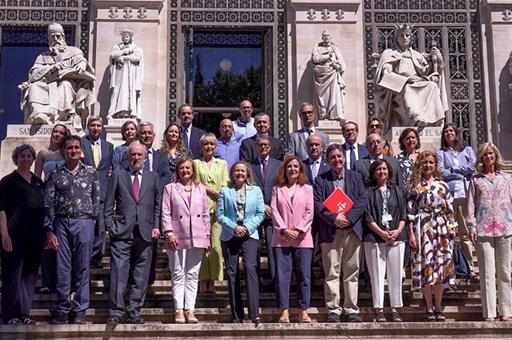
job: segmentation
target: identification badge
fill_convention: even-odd
[[[393,220],[392,216],[388,213],[382,215],[382,223],[385,224],[386,224],[392,221]]]

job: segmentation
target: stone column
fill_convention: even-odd
[[[96,70],[97,87],[98,91],[97,102],[94,107],[95,113],[105,118],[108,111],[110,102],[109,81],[109,57],[114,45],[120,43],[121,39],[120,34],[121,30],[127,28],[135,32],[133,42],[144,50],[144,84],[141,92],[142,112],[142,120],[153,122],[156,134],[154,147],[158,148],[167,122],[167,103],[168,37],[167,2],[162,0],[91,0],[90,35],[90,59]],[[106,126],[107,138],[117,144],[121,144],[120,127],[121,121],[116,124],[110,124]]]
[[[289,97],[289,122],[290,132],[300,127],[300,120],[297,115],[298,105],[305,101],[313,103],[314,88],[313,83],[313,75],[310,62],[312,50],[321,40],[323,31],[326,30],[330,33],[332,42],[338,45],[347,65],[344,77],[346,84],[345,109],[345,119],[358,122],[360,131],[366,131],[365,80],[365,66],[362,6],[360,0],[289,0],[287,19],[288,23],[288,54],[289,66],[288,75]],[[320,128],[329,133],[332,142],[342,141],[340,125],[337,121],[321,121]]]
[[[512,160],[512,149],[508,143],[512,138],[512,62],[511,54],[512,50],[512,0],[482,0],[481,5],[480,16],[482,24],[482,33],[484,62],[483,75],[487,88],[486,99],[487,125],[489,140],[497,145],[506,160]]]

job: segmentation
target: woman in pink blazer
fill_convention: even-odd
[[[299,322],[306,323],[312,322],[306,310],[310,307],[311,273],[311,264],[314,245],[311,228],[314,214],[314,206],[313,187],[307,184],[307,177],[303,163],[295,156],[289,156],[283,162],[278,171],[277,178],[277,185],[273,187],[271,204],[274,229],[272,244],[276,261],[276,288],[278,299],[278,308],[282,309],[279,323],[289,323],[289,293],[292,268],[294,268],[297,282],[297,291],[298,303],[301,310],[299,317]]]
[[[176,182],[165,186],[162,205],[162,229],[166,238],[166,246],[168,250],[169,266],[171,272],[172,290],[176,315],[175,319],[176,323],[197,323],[198,321],[194,314],[194,310],[198,283],[198,276],[204,252],[210,249],[210,218],[207,194],[204,186],[199,183],[193,160],[187,156],[178,160],[176,164]]]

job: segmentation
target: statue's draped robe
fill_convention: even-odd
[[[142,119],[140,93],[143,83],[144,65],[142,48],[138,47],[133,43],[124,47],[122,43],[114,46],[110,58],[110,86],[111,96],[110,105],[108,113],[108,117],[113,117],[123,112],[127,115],[133,118]],[[130,49],[133,53],[123,55],[128,60],[123,63],[116,61],[122,55],[125,49]]]
[[[72,46],[64,46],[55,48],[55,52],[49,51],[38,55],[29,73],[29,78],[21,93],[21,108],[27,115],[26,121],[30,122],[33,117],[40,116],[51,121],[68,121],[73,114],[77,113],[82,116],[89,114],[89,108],[95,102],[94,91],[94,70],[88,63],[80,49]],[[86,70],[87,78],[78,75],[72,68],[81,63],[87,64]],[[62,63],[63,67],[58,76],[55,72],[49,72],[57,63]]]
[[[342,55],[339,49],[336,45],[331,43],[328,47],[320,44],[313,49],[311,61],[313,66],[315,94],[315,103],[317,107],[319,115],[321,119],[328,119],[337,120],[344,119],[344,96],[345,82],[343,78],[343,73],[346,69],[346,65]],[[330,63],[337,62],[342,66],[337,71]],[[329,60],[329,54],[333,57],[333,60]],[[322,53],[329,51],[328,55]]]
[[[408,77],[413,76],[418,76],[424,79],[411,84],[406,84],[401,92],[397,93],[383,87],[376,85],[378,91],[376,91],[379,113],[383,115],[386,126],[385,130],[388,131],[391,127],[398,126],[437,125],[441,120],[445,118],[445,112],[449,110],[444,73],[440,69],[439,76],[439,82],[430,81],[431,71],[430,66],[422,54],[409,47],[405,52],[389,49],[383,52],[380,58],[375,77],[376,83],[381,80],[384,72],[394,72]]]

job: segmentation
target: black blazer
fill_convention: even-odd
[[[116,239],[129,239],[133,237],[132,233],[136,224],[138,226],[141,236],[146,242],[152,242],[152,229],[160,227],[161,195],[159,177],[157,173],[153,172],[143,172],[140,187],[140,196],[139,201],[135,199],[130,172],[125,170],[118,170],[113,172],[109,182],[108,191],[105,203],[105,209],[104,214],[106,227],[112,237]]]
[[[318,231],[319,239],[320,243],[328,243],[334,241],[335,232],[337,227],[334,224],[337,214],[331,213],[324,207],[323,203],[335,189],[334,182],[335,179],[332,171],[329,171],[317,176],[314,188],[315,212],[323,222],[319,224]],[[361,175],[355,171],[345,170],[345,193],[353,202],[353,206],[346,214],[347,219],[352,223],[351,227],[359,240],[363,239],[362,223],[362,219],[367,203],[367,195]]]
[[[358,153],[357,154],[358,157],[356,161],[364,158],[369,156],[369,153],[365,145],[364,144],[356,143],[354,144],[357,148]],[[348,150],[350,146],[349,144],[345,142],[345,143],[342,144],[343,149],[346,151]],[[351,164],[350,167],[351,170],[355,169],[354,168],[354,164]],[[347,169],[347,167],[348,163],[346,161],[345,163],[345,169]]]
[[[314,181],[312,177],[311,168],[310,170],[311,160],[308,158],[303,161],[305,168],[306,173],[308,177],[308,184],[312,185],[313,186],[314,185]],[[323,157],[320,162],[320,165],[319,170],[317,176],[330,170],[330,166],[327,163]]]
[[[101,201],[105,200],[109,177],[112,165],[113,145],[109,142],[104,139],[101,139],[101,159],[98,167],[96,168],[94,164],[93,154],[92,147],[93,142],[91,137],[87,135],[81,138],[81,144],[84,155],[83,163],[87,165],[91,166],[97,170],[98,177],[100,184],[100,197]]]
[[[374,222],[380,227],[382,227],[383,199],[381,192],[378,187],[370,187],[368,190],[368,202],[365,210],[363,232],[364,241],[381,243],[385,242],[382,238],[375,233],[368,225],[369,223]],[[398,229],[399,223],[401,221],[407,221],[406,200],[406,196],[403,188],[396,185],[389,185],[390,197],[388,203],[388,210],[394,219],[389,223],[390,230]],[[405,228],[397,240],[402,241],[406,241],[406,230]]]
[[[259,186],[263,194],[265,204],[270,205],[272,196],[272,189],[276,182],[276,178],[277,172],[282,162],[269,156],[266,172],[267,175],[264,181],[263,176],[261,169],[261,164],[258,157],[250,164],[254,175],[254,180],[257,186]]]
[[[393,173],[393,176],[391,180],[392,184],[398,185],[404,188],[404,184],[402,172],[399,162],[395,158],[391,156],[383,156],[383,159],[387,161],[391,165]],[[356,162],[353,169],[358,172],[363,176],[364,182],[366,187],[369,187],[369,181],[370,183],[369,176],[370,176],[369,169],[371,164],[371,160],[369,156],[364,158],[357,161]]]
[[[167,156],[160,150],[153,150],[152,165],[153,172],[156,172],[159,176],[160,190],[163,194],[163,189],[165,185],[169,184],[172,180],[172,175],[170,169],[169,161]],[[130,168],[129,160],[124,157],[121,163],[122,170],[129,170]]]
[[[201,146],[199,142],[200,138],[206,133],[205,131],[196,127],[192,125],[190,129],[190,136],[188,148],[191,154],[193,159],[200,159],[201,157]]]
[[[256,141],[257,135],[252,136],[243,140],[240,149],[240,156],[241,160],[244,160],[250,163],[257,159],[258,155],[256,147]],[[279,139],[269,136],[271,141],[271,148],[269,156],[272,158],[279,160],[283,160],[284,154],[285,152],[283,143]]]

